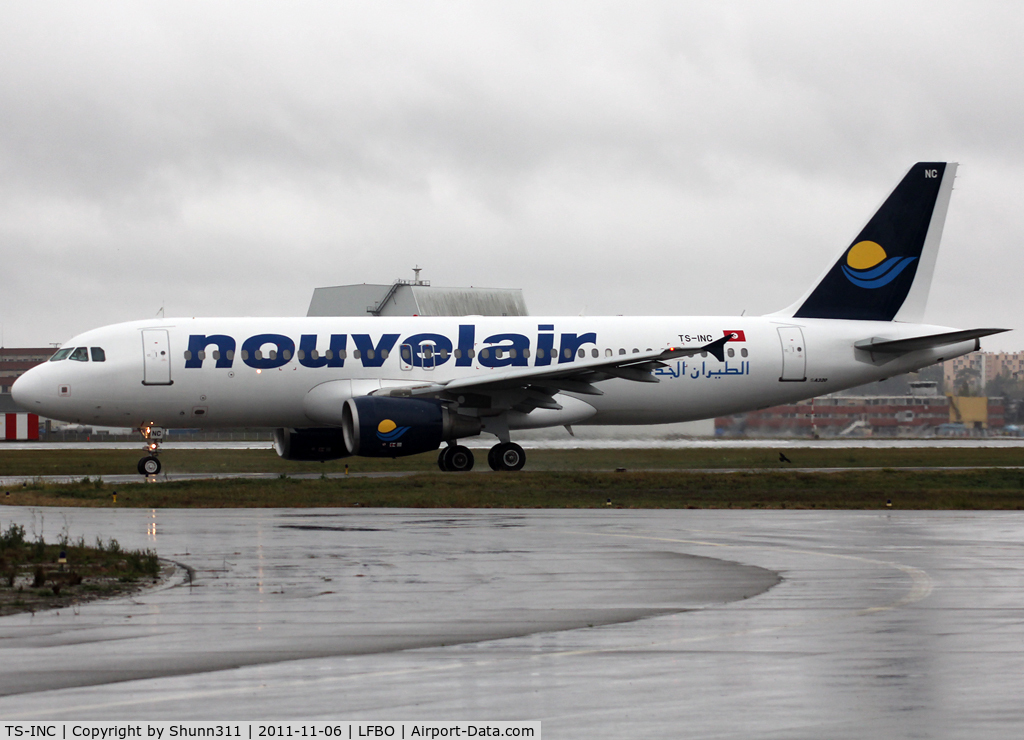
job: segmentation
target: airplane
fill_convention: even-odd
[[[137,464],[140,475],[160,473],[159,446],[168,428],[272,427],[276,452],[285,459],[326,461],[350,456],[397,457],[441,449],[437,464],[442,471],[469,471],[475,466],[473,452],[458,441],[485,433],[498,438],[486,457],[492,470],[519,471],[527,461],[523,448],[510,439],[514,431],[559,426],[658,424],[703,419],[803,400],[914,370],[980,349],[980,338],[1008,330],[988,328],[962,330],[922,323],[957,164],[925,161],[913,165],[879,209],[808,292],[789,307],[765,316],[507,317],[423,317],[160,318],[112,325],[81,333],[16,381],[11,392],[19,406],[43,416],[75,423],[138,428],[144,437],[147,453]]]

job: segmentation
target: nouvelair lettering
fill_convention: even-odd
[[[395,352],[402,352],[403,362],[414,367],[437,367],[450,362],[459,367],[506,368],[556,365],[599,356],[597,332],[556,332],[553,324],[540,324],[535,339],[523,334],[508,332],[478,337],[476,325],[459,325],[457,339],[433,332],[420,332],[401,339],[399,334],[390,333],[374,336],[367,334],[303,334],[297,339],[277,333],[260,333],[246,338],[239,347],[236,338],[223,334],[193,334],[189,336],[185,360],[185,369],[200,369],[211,359],[216,369],[231,369],[237,359],[253,369],[273,369],[282,367],[294,361],[306,368],[340,368],[353,361],[366,368],[380,368]],[[680,343],[692,344],[710,343],[716,339],[716,334],[679,334]],[[743,331],[734,331],[732,341],[744,341]]]
[[[202,368],[206,359],[213,359],[217,369],[231,369],[236,358],[254,369],[272,369],[282,367],[295,359],[301,366],[311,368],[344,367],[346,361],[358,361],[362,367],[380,367],[398,349],[412,356],[404,360],[414,367],[436,367],[452,361],[458,367],[524,367],[532,364],[542,366],[571,362],[578,357],[596,356],[597,332],[555,334],[553,325],[539,325],[536,340],[519,333],[500,333],[484,337],[478,342],[476,325],[460,325],[456,342],[442,334],[426,332],[410,335],[399,342],[400,334],[386,334],[376,337],[366,334],[301,334],[297,347],[294,338],[274,333],[256,334],[244,340],[238,350],[236,338],[223,334],[194,334],[189,336],[184,366],[188,369]]]

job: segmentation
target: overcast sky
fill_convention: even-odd
[[[1018,3],[598,3],[455,3],[5,3],[0,11],[0,318],[5,346],[44,346],[100,325],[157,315],[304,315],[314,287],[409,278],[416,263],[435,285],[521,287],[533,314],[759,314],[781,309],[799,297],[843,249],[912,163],[923,159],[961,162],[926,318],[945,325],[1024,327],[1022,236],[1024,232],[1024,11]],[[986,349],[1022,350],[1024,333],[986,339]]]

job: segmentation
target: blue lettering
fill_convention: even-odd
[[[425,367],[425,350],[432,345],[433,366],[442,365],[457,353],[454,364],[458,367],[472,367],[476,341],[476,325],[459,325],[458,348],[454,353],[452,340],[441,334],[427,332],[411,335],[402,342],[413,350],[409,363],[416,367]],[[246,365],[259,369],[271,369],[286,365],[295,353],[295,341],[281,334],[265,333],[251,336],[243,342],[241,358]],[[585,344],[597,344],[596,332],[577,333],[561,333],[559,350],[554,349],[555,339],[553,324],[538,325],[534,365],[549,366],[558,358],[557,363],[571,362]],[[487,345],[477,357],[480,365],[487,367],[525,367],[529,365],[530,337],[515,333],[502,333],[489,336],[481,343]],[[344,367],[348,341],[348,334],[330,334],[329,350],[320,354],[317,347],[318,334],[302,334],[300,338],[298,363],[307,368]],[[185,368],[196,369],[203,367],[206,349],[212,345],[216,347],[214,357],[217,368],[232,368],[236,341],[231,335],[189,335]],[[381,367],[398,342],[400,334],[383,334],[375,345],[369,334],[355,334],[351,336],[355,347],[354,354],[364,367]],[[273,345],[272,350],[262,351],[266,345]]]
[[[185,368],[201,368],[203,361],[200,355],[211,344],[217,347],[218,355],[216,362],[216,368],[232,368],[234,350],[236,345],[232,337],[225,335],[190,335],[188,347],[189,357],[186,361]]]
[[[416,367],[424,367],[423,344],[433,345],[432,353],[433,358],[425,364],[436,366],[447,363],[453,349],[451,340],[439,334],[427,333],[422,333],[408,337],[403,341],[403,345],[410,345],[412,351],[411,364]]]
[[[459,338],[458,343],[459,355],[456,359],[456,367],[471,367],[473,363],[472,354],[475,343],[475,325],[459,325]]]
[[[328,354],[328,367],[335,368],[344,366],[347,343],[347,334],[332,334]]]
[[[317,335],[313,334],[301,335],[299,348],[300,354],[299,361],[302,366],[313,368],[317,368],[326,366],[328,361],[326,356],[313,357],[313,353],[317,351]]]
[[[376,346],[372,342],[368,334],[353,334],[353,340],[360,355],[361,362],[364,367],[380,367],[391,351],[399,338],[399,334],[384,334]]]
[[[538,333],[536,359],[534,364],[537,366],[546,366],[551,364],[551,360],[553,353],[554,333]],[[540,332],[553,331],[553,325],[539,325],[538,328]]]
[[[529,339],[523,335],[508,333],[489,336],[483,342],[487,344],[502,343],[489,347],[486,358],[481,352],[480,364],[487,367],[528,366],[528,359],[524,354],[524,350],[529,350]]]
[[[257,369],[270,369],[279,367],[288,363],[294,351],[294,341],[285,336],[277,334],[260,334],[249,338],[243,343],[242,350],[244,364]],[[275,349],[262,355],[262,347],[267,344],[275,344]],[[262,356],[257,360],[256,352],[261,352]]]
[[[559,355],[559,363],[571,362],[577,351],[582,345],[587,343],[596,344],[596,332],[590,332],[580,335],[572,333],[561,333],[561,349]]]

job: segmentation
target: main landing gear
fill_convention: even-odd
[[[525,453],[522,447],[512,442],[496,444],[488,452],[487,458],[490,468],[495,471],[517,471],[523,468],[525,464]],[[474,457],[472,451],[464,446],[456,444],[450,444],[439,453],[438,466],[443,472],[463,472],[472,470],[474,463]]]
[[[139,430],[146,441],[146,449],[149,454],[140,459],[137,466],[138,473],[146,477],[158,475],[163,467],[158,457],[160,441],[164,438],[165,430],[159,427],[151,426],[149,427],[143,427]]]
[[[525,464],[526,457],[523,448],[517,444],[512,442],[505,442],[496,445],[489,450],[488,455],[488,463],[492,470],[497,471],[517,471],[522,469]]]
[[[438,465],[441,471],[448,472],[464,472],[472,470],[474,463],[474,457],[471,451],[467,447],[456,444],[448,446],[440,452],[438,459]]]

